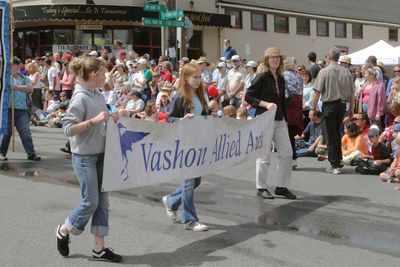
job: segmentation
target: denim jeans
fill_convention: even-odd
[[[190,220],[198,221],[199,220],[197,216],[196,210],[194,204],[194,189],[200,185],[201,181],[201,177],[195,178],[187,179],[183,182],[181,186],[177,188],[174,192],[167,196],[167,204],[169,208],[176,211],[182,203],[181,217],[182,225]]]
[[[109,226],[108,222],[109,204],[107,192],[101,192],[104,160],[104,154],[90,155],[84,155],[72,154],[72,163],[75,173],[80,184],[81,192],[81,201],[69,215],[65,222],[66,227],[73,235],[80,235],[91,217],[91,234],[98,236],[104,236],[108,235]]]
[[[28,156],[31,156],[35,154],[31,133],[29,126],[30,120],[28,110],[20,109],[14,109],[14,124],[17,130],[19,135],[25,151]],[[0,153],[5,156],[7,153],[12,134],[12,121],[11,108],[8,111],[8,126],[6,135],[3,136],[0,147]]]

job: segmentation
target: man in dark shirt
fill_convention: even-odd
[[[321,68],[320,67],[317,63],[316,60],[317,56],[315,52],[310,52],[308,55],[308,59],[310,63],[311,66],[309,70],[310,74],[311,74],[312,82],[313,83],[319,72]]]
[[[224,58],[225,56],[226,60],[230,60],[232,56],[236,55],[237,53],[235,49],[231,46],[230,41],[229,39],[225,39],[224,42]]]

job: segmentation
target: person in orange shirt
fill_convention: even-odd
[[[356,163],[357,159],[361,156],[368,155],[368,150],[367,141],[364,136],[360,132],[360,131],[355,122],[350,122],[345,125],[345,133],[341,140],[341,146],[343,158],[343,163],[348,165],[352,165],[352,163]]]

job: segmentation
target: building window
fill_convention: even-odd
[[[297,34],[300,35],[310,35],[310,20],[307,18],[301,18],[299,17],[295,20],[297,20]]]
[[[389,35],[388,37],[389,41],[396,41],[397,43],[398,39],[398,29],[396,28],[389,28]]]
[[[346,38],[346,23],[340,22],[336,22],[335,25],[335,37],[340,38]]]
[[[329,22],[327,21],[317,20],[317,36],[321,36],[328,37],[329,35]]]
[[[53,44],[72,44],[73,42],[73,37],[72,30],[66,29],[55,29],[53,32]]]
[[[360,24],[353,23],[352,26],[352,38],[355,39],[362,39],[363,37],[363,26],[364,25]]]
[[[258,13],[252,12],[251,15],[251,29],[254,30],[265,31],[267,30],[266,25],[266,14],[264,13]]]
[[[232,26],[234,28],[242,28],[242,14],[241,10],[233,9],[225,9],[225,14],[229,15],[234,16],[234,22]]]
[[[274,26],[275,32],[284,33],[289,33],[289,20],[288,16],[276,15],[275,14],[274,21]]]

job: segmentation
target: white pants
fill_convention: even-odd
[[[279,163],[278,176],[278,187],[288,187],[289,183],[291,179],[292,167],[292,155],[293,153],[289,137],[287,123],[283,120],[281,121],[275,121],[274,131],[273,136],[273,141],[278,154]],[[270,165],[271,155],[271,148],[269,147],[265,156],[256,159],[256,189],[267,189],[267,184],[268,170]]]

